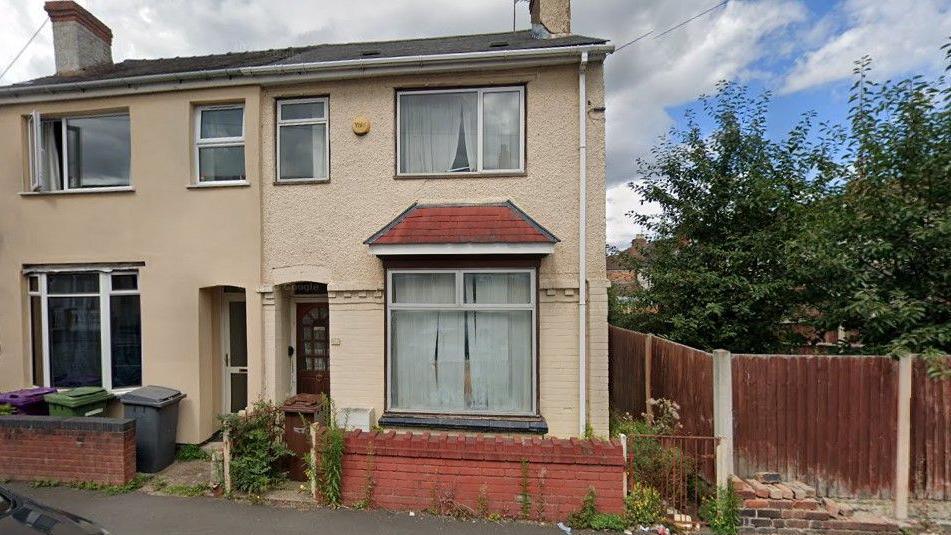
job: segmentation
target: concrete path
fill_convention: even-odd
[[[333,510],[323,508],[307,511],[249,504],[214,498],[186,498],[154,496],[139,492],[111,497],[102,493],[64,488],[33,488],[25,484],[9,484],[13,490],[44,504],[85,517],[97,522],[115,535],[217,535],[306,534],[310,535],[337,534],[423,535],[436,534],[462,535],[488,533],[519,535],[562,535],[558,527],[515,523],[500,524],[481,521],[463,521],[420,514],[412,517],[405,513],[390,513],[381,511]]]

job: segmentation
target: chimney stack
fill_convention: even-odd
[[[112,63],[111,45],[113,36],[109,27],[74,1],[70,0],[46,1],[44,8],[49,16],[53,29],[56,75],[73,74],[83,69]]]
[[[570,0],[530,0],[530,11],[532,27],[532,34],[537,38],[548,38],[565,36],[571,34],[570,23]]]

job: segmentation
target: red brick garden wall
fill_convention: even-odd
[[[479,436],[455,436],[433,433],[418,434],[389,432],[384,433],[355,431],[347,434],[343,467],[343,496],[345,504],[352,505],[369,500],[371,506],[394,510],[428,510],[445,514],[501,515],[508,517],[524,517],[540,520],[564,520],[570,514],[579,510],[590,487],[596,491],[598,511],[612,513],[623,513],[624,477],[625,463],[620,443],[613,441],[541,438],[510,438]]]
[[[84,481],[105,484],[123,484],[133,479],[136,469],[135,420],[120,418],[72,418],[41,416],[18,416],[0,416],[0,478],[19,480],[54,480],[62,482]]]

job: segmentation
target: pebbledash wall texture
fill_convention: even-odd
[[[0,419],[0,479],[11,479],[32,481],[45,480],[64,482],[91,482],[103,484],[121,485],[134,479],[136,469],[135,421],[131,419],[88,417],[71,418],[40,416],[6,416]]]
[[[350,505],[361,504],[393,510],[425,510],[445,514],[498,514],[506,517],[553,521],[562,520],[580,509],[583,499],[591,488],[595,491],[599,512],[623,513],[624,479],[625,462],[621,444],[616,441],[540,438],[523,438],[451,435],[442,433],[424,434],[365,432],[355,431],[347,434],[342,468],[344,504]]]
[[[578,265],[579,245],[578,66],[566,65],[540,68],[381,77],[372,80],[340,80],[263,88],[257,120],[263,132],[273,132],[278,99],[328,95],[330,151],[329,181],[307,185],[276,183],[276,147],[273,141],[261,140],[262,201],[262,287],[264,307],[263,393],[278,400],[293,392],[291,361],[283,356],[291,342],[286,324],[290,305],[287,286],[303,280],[328,284],[331,337],[340,342],[330,346],[330,395],[340,407],[374,408],[378,417],[385,409],[385,274],[380,259],[371,254],[363,241],[413,204],[512,202],[560,239],[553,252],[541,260],[538,279],[538,397],[540,414],[546,421],[553,436],[578,436]],[[497,86],[524,85],[526,110],[526,172],[499,176],[440,176],[423,179],[396,176],[396,91],[407,89]],[[587,70],[587,237],[588,321],[587,417],[595,434],[608,433],[607,324],[607,279],[603,249],[605,238],[604,116],[603,63],[594,61]],[[357,137],[348,126],[357,115],[370,119],[370,133]]]

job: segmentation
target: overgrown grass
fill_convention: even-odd
[[[335,507],[340,505],[342,501],[342,463],[344,451],[345,433],[344,428],[338,425],[332,404],[329,400],[327,411],[329,415],[328,425],[324,430],[322,437],[322,448],[319,485],[320,492],[328,504]]]
[[[9,404],[0,404],[0,416],[7,415],[12,415],[15,413],[15,409]]]
[[[181,461],[209,461],[211,457],[210,453],[201,448],[201,446],[196,444],[181,444],[177,446],[176,456],[176,460]]]
[[[255,402],[251,410],[245,415],[226,415],[221,418],[223,427],[228,431],[231,442],[231,477],[233,489],[253,495],[259,495],[274,487],[286,478],[285,474],[280,470],[281,460],[291,454],[283,439],[283,410],[266,400]]]
[[[625,499],[626,518],[631,525],[650,526],[660,521],[663,516],[663,504],[661,496],[657,490],[649,486],[635,483],[630,490],[628,495]]]
[[[120,485],[105,484],[93,482],[62,482],[55,480],[37,480],[30,482],[30,486],[34,488],[65,487],[82,490],[103,492],[109,495],[116,495],[129,493],[138,490],[151,480],[153,476],[139,473],[130,482]]]
[[[624,517],[620,515],[598,512],[596,505],[597,498],[594,488],[590,488],[583,501],[581,509],[577,512],[570,515],[568,519],[568,525],[574,529],[586,529],[601,530],[622,531],[626,529],[628,524]]]
[[[706,521],[713,532],[717,535],[736,535],[740,522],[739,511],[741,503],[732,486],[719,487],[715,496],[704,499],[700,512],[701,518]]]

